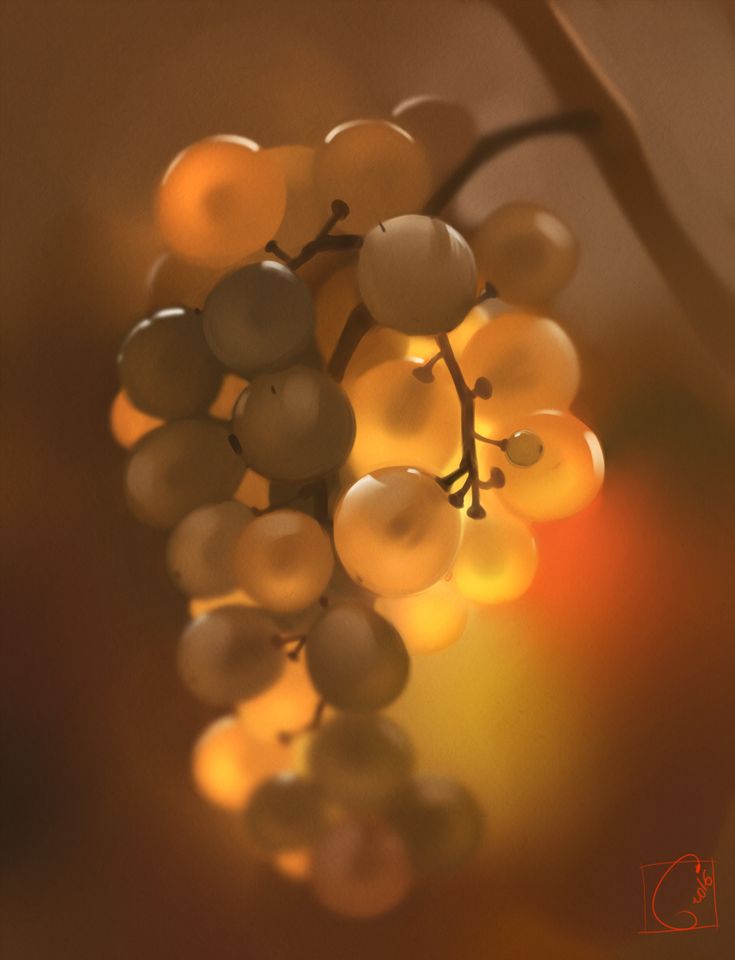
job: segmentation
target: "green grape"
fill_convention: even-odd
[[[174,421],[157,428],[144,436],[133,449],[126,468],[125,489],[130,509],[137,518],[150,526],[165,529],[175,526],[184,516],[203,504],[230,499],[240,484],[245,468],[243,461],[234,454],[227,441],[228,431],[226,425],[211,419],[201,418]]]
[[[179,419],[205,413],[217,394],[222,380],[222,368],[207,346],[199,313],[183,307],[173,307],[158,311],[150,318],[140,321],[130,332],[123,343],[118,358],[118,370],[121,385],[134,405],[144,412],[165,419]]]
[[[332,574],[334,559],[330,538],[319,524],[306,514],[293,510],[278,510],[261,516],[254,520],[242,531],[234,550],[234,574],[237,584],[269,611],[290,612],[303,610],[315,602],[326,588]]]
[[[411,744],[403,730],[385,717],[377,715],[344,714],[333,719],[315,733],[309,745],[307,761],[310,772],[322,785],[328,798],[348,807],[360,809],[376,809],[384,805],[408,779],[414,764],[414,754]]]
[[[384,597],[406,596],[428,588],[448,572],[459,547],[461,528],[461,514],[449,504],[445,495],[431,476],[413,468],[387,467],[362,477],[349,487],[340,499],[334,514],[334,538],[336,551],[346,570],[358,584]]]
[[[578,260],[578,245],[568,226],[554,214],[540,206],[529,203],[510,203],[496,210],[480,225],[471,240],[480,276],[492,282],[504,300],[521,305],[543,305],[572,278]]]
[[[321,788],[316,782],[289,772],[283,772],[262,782],[251,796],[245,811],[246,829],[252,841],[261,849],[269,853],[311,845],[322,832],[326,822],[324,801]]]
[[[229,274],[216,285],[207,298],[203,314],[204,333],[211,350],[226,368],[249,379],[266,371],[277,369],[288,363],[301,351],[308,347],[314,332],[314,309],[309,289],[303,280],[282,264],[270,261],[264,261],[245,266]]]
[[[349,455],[355,436],[355,420],[351,405],[344,391],[324,373],[304,366],[294,366],[282,371],[257,377],[242,395],[233,412],[232,431],[237,438],[247,461],[260,475],[279,480],[307,480],[322,476],[341,466]]]
[[[283,671],[285,660],[284,655],[272,641],[279,631],[274,621],[263,611],[238,605],[220,607],[204,614],[189,624],[181,636],[178,651],[178,670],[184,685],[199,699],[213,706],[229,706],[258,695],[274,683]]]
[[[474,855],[481,844],[483,832],[483,817],[479,806],[472,795],[458,783],[438,777],[422,776],[411,781],[393,798],[387,815],[405,842],[416,872],[425,874],[441,872],[460,865]]]
[[[434,186],[438,186],[454,171],[471,151],[477,139],[477,128],[474,120],[466,108],[457,103],[433,96],[415,96],[401,102],[392,111],[392,119],[425,147],[433,173]]]
[[[330,827],[317,842],[313,852],[311,870],[311,884],[314,895],[321,904],[338,915],[353,918],[368,918],[385,914],[402,902],[410,891],[413,879],[409,858],[403,842],[395,830],[378,821],[349,818]]]
[[[472,307],[476,297],[477,273],[473,253],[466,241],[454,228],[438,219],[417,215],[405,215],[386,221],[372,230],[366,237],[359,256],[358,281],[362,299],[376,322],[407,334],[436,334],[450,331],[460,324]]]
[[[194,510],[179,523],[170,535],[167,546],[167,566],[172,579],[176,586],[189,596],[200,597],[222,596],[237,589],[234,574],[234,553],[236,544],[244,528],[253,518],[253,512],[240,502],[231,500],[215,504],[208,504]]]
[[[380,710],[395,700],[406,686],[409,670],[409,657],[400,635],[390,623],[367,606],[352,602],[345,602],[329,606],[308,632],[306,647],[306,663],[314,687],[327,702],[341,709],[363,711]]]
[[[531,466],[538,462],[543,453],[543,445],[538,435],[526,430],[519,430],[506,440],[504,451],[509,461],[517,466]]]

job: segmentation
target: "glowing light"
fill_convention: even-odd
[[[376,611],[390,621],[400,633],[406,646],[411,653],[426,654],[442,650],[459,639],[466,628],[469,609],[467,601],[458,591],[453,580],[440,580],[426,591],[403,598],[378,598],[375,605]]]
[[[139,439],[163,423],[162,419],[143,413],[133,406],[124,391],[120,390],[116,395],[110,408],[109,423],[112,436],[119,445],[127,449],[131,448]]]

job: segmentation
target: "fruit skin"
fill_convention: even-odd
[[[314,842],[322,831],[326,821],[323,793],[318,783],[290,772],[282,772],[262,782],[252,794],[245,812],[246,831],[257,847],[267,852],[301,848]]]
[[[388,220],[376,227],[365,237],[358,262],[358,284],[363,301],[376,322],[410,335],[424,335],[446,333],[458,326],[471,309],[476,298],[477,274],[474,256],[467,242],[454,228],[440,220],[416,214],[409,214]]]

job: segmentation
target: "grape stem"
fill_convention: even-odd
[[[344,376],[350,360],[363,337],[376,324],[371,315],[363,303],[359,303],[351,312],[343,328],[328,364],[327,371],[337,382],[341,382]]]
[[[292,257],[273,239],[266,244],[265,251],[273,254],[285,263],[290,269],[295,271],[321,252],[332,250],[350,250],[359,248],[363,242],[362,236],[353,234],[332,235],[330,231],[340,221],[345,219],[349,214],[349,207],[343,200],[334,200],[331,205],[331,215],[314,238],[303,246],[300,252]]]

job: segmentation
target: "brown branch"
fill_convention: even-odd
[[[544,0],[491,0],[516,30],[537,61],[562,102],[571,108],[583,103],[597,112],[602,120],[599,132],[585,141],[600,173],[690,322],[712,353],[732,370],[735,366],[735,298],[712,269],[669,208],[651,169],[632,110],[592,58],[567,18],[555,5]]]
[[[360,302],[350,314],[341,333],[327,367],[327,372],[338,382],[342,381],[351,358],[363,337],[375,323],[367,308]]]

